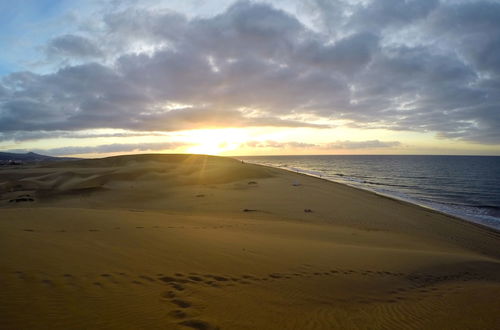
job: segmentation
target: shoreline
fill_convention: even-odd
[[[242,159],[254,165],[266,166],[272,168],[285,170],[289,172],[300,174],[324,180],[330,182],[372,193],[376,195],[423,208],[447,216],[491,230],[497,233],[500,233],[500,223],[496,228],[495,226],[486,224],[487,221],[482,221],[472,216],[462,215],[446,211],[425,203],[426,202],[420,202],[416,199],[411,197],[406,198],[398,196],[397,193],[386,193],[365,187],[362,183],[352,184],[342,181],[338,181],[328,178],[321,174],[321,172],[294,167],[289,168],[288,166],[275,166],[268,164],[261,164],[246,160],[245,157],[255,157],[253,156],[242,156],[241,158],[231,157],[238,160]],[[444,205],[437,202],[429,202],[429,204]],[[288,157],[297,157],[292,155],[291,155]],[[492,157],[500,157],[500,156],[489,156]],[[314,174],[313,172],[317,172],[319,174]],[[257,157],[265,157],[263,156],[254,156]],[[458,155],[457,155],[457,157],[463,157]],[[476,157],[475,155],[470,157]]]

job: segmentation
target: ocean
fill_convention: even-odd
[[[324,155],[308,156],[249,156],[235,157],[247,162],[276,167],[320,177],[328,180],[345,184],[420,205],[470,221],[500,230],[500,157],[488,156],[468,156],[374,155]]]

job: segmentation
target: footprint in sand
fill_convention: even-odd
[[[162,295],[163,298],[170,299],[176,297],[176,294],[172,291],[166,291],[168,292],[164,292]]]
[[[203,278],[198,276],[188,276],[188,278],[194,281],[199,282],[203,281]]]
[[[150,282],[155,282],[155,278],[154,280],[153,278],[146,275],[139,275],[138,277],[142,279],[146,280]]]
[[[184,311],[180,310],[173,310],[168,314],[177,319],[187,318],[187,314]]]
[[[54,285],[54,284],[51,280],[45,279],[41,281],[42,283],[50,287],[53,287]]]
[[[209,274],[205,276],[213,279],[216,281],[223,282],[229,281],[229,279],[225,277],[216,275]]]
[[[171,304],[172,303],[176,305],[181,308],[187,308],[191,306],[191,303],[188,302],[184,300],[176,298],[175,298],[171,300]]]
[[[178,291],[183,291],[185,289],[182,285],[175,282],[172,282],[168,284],[174,289]]]
[[[204,321],[198,320],[192,319],[194,320],[188,320],[180,322],[179,324],[184,326],[199,330],[207,330],[218,329],[218,327],[215,327]]]

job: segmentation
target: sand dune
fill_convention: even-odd
[[[494,329],[500,326],[500,235],[493,231],[419,207],[316,178],[221,157],[186,155],[137,155],[78,161],[0,170],[0,280],[2,291],[0,302],[0,329],[17,329],[315,329]]]

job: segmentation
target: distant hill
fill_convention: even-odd
[[[34,163],[52,161],[60,161],[75,160],[79,158],[63,157],[55,157],[43,155],[32,152],[22,154],[20,153],[16,153],[0,152],[0,165],[13,164]]]

